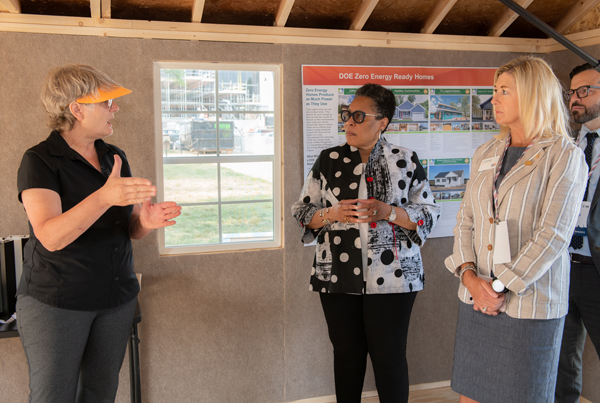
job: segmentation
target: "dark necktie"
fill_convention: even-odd
[[[585,150],[584,149],[585,159],[589,170],[591,170],[592,161],[593,145],[595,140],[598,135],[596,132],[589,132],[586,134],[587,144]],[[573,235],[570,246],[577,250],[583,248],[583,236],[577,235]],[[586,201],[587,199],[589,187],[589,175],[588,177],[588,181],[586,184],[586,188],[584,196],[582,201]]]

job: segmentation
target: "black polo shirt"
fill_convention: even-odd
[[[76,310],[97,310],[117,307],[133,299],[139,291],[139,285],[133,270],[132,245],[127,231],[133,207],[110,207],[86,232],[60,251],[49,252],[37,239],[29,222],[31,239],[25,245],[23,274],[16,295],[29,295],[44,303],[60,308]],[[60,195],[63,212],[67,211],[104,185],[112,170],[115,154],[119,155],[123,161],[121,177],[132,177],[124,151],[99,139],[95,142],[102,173],[96,169],[67,144],[59,132],[54,130],[46,140],[28,150],[24,155],[18,171],[18,181],[19,201],[24,190],[34,188],[51,189]]]

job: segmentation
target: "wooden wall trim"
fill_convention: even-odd
[[[417,49],[475,51],[533,53],[547,53],[565,49],[552,39],[505,38],[425,34],[375,32],[274,27],[148,21],[103,19],[15,14],[1,13],[0,18],[0,31],[92,36],[208,41],[286,44],[295,44]],[[600,29],[566,36],[579,46],[586,46],[600,44]]]

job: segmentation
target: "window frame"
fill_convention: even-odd
[[[158,202],[164,202],[164,179],[163,175],[164,167],[162,151],[163,146],[161,69],[172,69],[230,71],[269,71],[273,73],[274,111],[258,111],[262,114],[274,114],[274,131],[273,135],[274,145],[273,155],[266,154],[254,155],[238,155],[232,154],[195,157],[170,157],[170,163],[218,163],[251,162],[272,162],[273,166],[273,240],[267,241],[252,241],[193,245],[185,246],[165,246],[165,228],[157,229],[159,252],[161,256],[265,249],[274,249],[282,247],[282,228],[283,224],[282,211],[282,156],[283,152],[282,143],[282,107],[281,84],[281,64],[261,64],[198,62],[155,61],[153,66],[154,88],[153,96],[155,121],[155,154],[156,162],[157,194],[156,198]],[[225,204],[241,203],[238,201],[234,202],[219,200],[215,203],[219,209]],[[220,111],[217,104],[214,114],[226,114],[231,111]],[[219,212],[219,234],[222,230],[222,216]]]

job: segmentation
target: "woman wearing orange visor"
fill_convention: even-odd
[[[48,114],[48,126],[54,130],[48,138],[25,152],[18,173],[18,192],[29,219],[30,239],[25,248],[23,272],[17,294],[17,316],[19,334],[28,360],[30,379],[30,402],[113,402],[116,396],[119,372],[124,356],[139,289],[133,266],[131,239],[141,239],[155,229],[175,224],[174,218],[180,215],[181,207],[173,202],[151,204],[151,198],[156,195],[156,188],[146,179],[133,177],[125,153],[119,148],[103,141],[113,133],[112,120],[119,109],[114,99],[132,93],[92,66],[71,64],[51,70],[44,83],[41,98]]]

